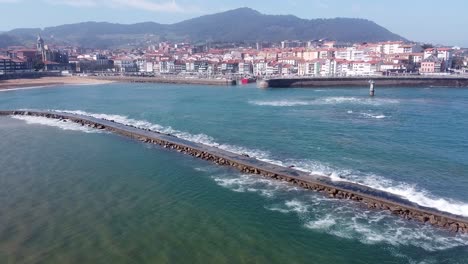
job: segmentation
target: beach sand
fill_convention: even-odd
[[[13,90],[33,88],[37,88],[54,86],[61,85],[85,85],[102,84],[111,83],[114,81],[108,80],[100,80],[84,77],[72,76],[74,77],[47,77],[27,79],[20,79],[0,80],[0,91]]]

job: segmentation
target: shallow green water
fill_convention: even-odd
[[[468,258],[468,238],[396,218],[385,212],[369,211],[352,202],[330,200],[320,195],[280,183],[246,175],[183,155],[114,135],[36,119],[26,121],[2,116],[0,125],[0,263],[465,263]],[[300,168],[396,191],[417,202],[439,206],[454,205],[445,209],[464,213],[467,203],[468,171],[466,126],[468,122],[468,90],[422,89],[381,89],[377,100],[371,101],[365,96],[366,89],[294,90],[259,90],[252,87],[237,88],[189,86],[115,84],[111,85],[59,89],[55,88],[0,93],[0,109],[22,108],[85,111],[89,114],[103,114],[116,120],[172,133],[190,140],[219,146],[232,151],[244,152],[275,163],[294,164]]]

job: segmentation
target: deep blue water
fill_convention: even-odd
[[[319,194],[298,189],[289,185],[242,174],[182,155],[109,134],[39,118],[0,118],[0,200],[0,263],[60,263],[152,263],[156,262],[295,263],[352,263],[468,263],[468,237],[399,219],[386,212],[369,211],[351,202],[330,200]],[[250,155],[276,164],[291,165],[310,172],[328,175],[338,180],[354,181],[398,194],[414,202],[468,217],[468,89],[420,88],[377,88],[377,97],[369,98],[367,88],[281,89],[261,90],[254,86],[218,87],[147,84],[110,84],[95,86],[71,86],[4,92],[0,93],[0,109],[48,109],[77,112],[171,133],[187,139]]]

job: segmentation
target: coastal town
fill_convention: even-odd
[[[163,42],[151,44],[144,48],[95,49],[47,44],[46,40],[38,36],[34,47],[15,46],[0,49],[0,75],[25,75],[33,73],[54,73],[64,75],[135,76],[167,76],[187,78],[244,78],[303,77],[337,77],[423,75],[434,76],[457,75],[468,75],[468,49],[457,47],[434,46],[426,44],[398,41],[371,43],[340,43],[335,41],[321,40],[308,41],[286,40],[279,43],[260,42],[251,44],[227,43],[207,43],[200,45],[185,43],[175,43]]]

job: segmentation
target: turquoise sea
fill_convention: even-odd
[[[369,210],[353,202],[329,199],[321,194],[222,167],[175,152],[108,133],[44,118],[12,116],[0,118],[0,263],[468,263],[468,235],[454,234],[426,225],[401,219],[386,212]],[[468,89],[424,88],[376,88],[376,98],[368,98],[368,88],[276,89],[258,89],[254,85],[229,87],[213,86],[115,83],[103,85],[67,86],[0,92],[0,109],[27,109],[64,111],[83,114],[156,130],[238,153],[244,153],[275,164],[294,165],[301,170],[326,175],[336,180],[356,182],[397,194],[419,204],[468,217]]]

